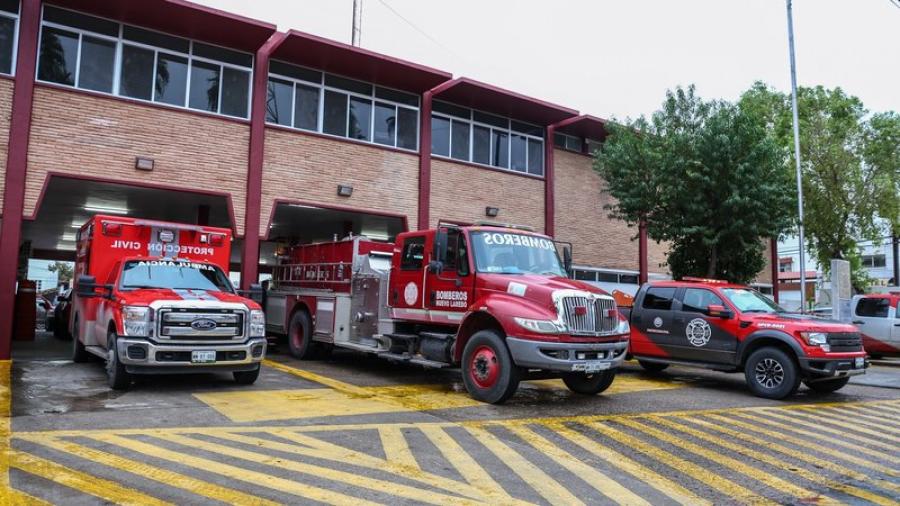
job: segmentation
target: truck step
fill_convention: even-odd
[[[428,339],[439,340],[443,341],[452,340],[455,336],[454,334],[450,334],[434,332],[420,332],[419,336],[424,339]]]
[[[391,334],[384,334],[384,336],[389,338],[393,341],[411,341],[416,340],[420,337],[415,334],[410,334],[395,333]]]
[[[108,353],[105,348],[100,346],[93,345],[91,346],[85,346],[85,350],[105,360],[108,358]]]
[[[416,356],[411,356],[407,354],[401,354],[386,352],[377,354],[380,357],[392,361],[404,362],[419,365],[430,368],[441,368],[448,367],[450,364],[430,360]]]

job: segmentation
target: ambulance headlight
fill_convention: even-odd
[[[250,322],[249,337],[265,337],[266,333],[265,324],[265,316],[263,311],[259,310],[252,310],[250,314]]]
[[[536,333],[549,334],[557,334],[566,332],[566,327],[558,322],[550,320],[539,320],[516,317],[514,319],[519,326],[525,329]]]
[[[138,337],[149,337],[151,328],[151,309],[146,306],[124,306],[122,313],[124,334],[127,336]]]

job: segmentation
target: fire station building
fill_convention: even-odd
[[[9,356],[16,282],[29,258],[74,260],[76,229],[95,212],[228,227],[236,234],[232,265],[245,288],[273,263],[278,244],[324,240],[350,233],[389,239],[403,230],[487,220],[525,225],[573,244],[577,277],[595,282],[637,286],[639,276],[665,275],[665,247],[652,243],[641,249],[637,231],[608,218],[603,206],[609,202],[588,154],[605,140],[604,120],[567,108],[446,72],[296,31],[279,32],[274,25],[178,0],[0,0],[0,354],[1,359]],[[771,285],[769,272],[762,274],[761,283]]]

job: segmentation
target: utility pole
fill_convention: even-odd
[[[806,310],[806,273],[804,228],[803,224],[804,214],[802,183],[799,127],[796,70],[792,11],[792,0],[786,0],[789,44],[790,64],[792,92],[793,127],[796,174],[798,202],[798,229],[800,276],[800,307],[802,313]]]
[[[900,287],[900,231],[895,231],[892,235],[892,249],[893,271],[894,286]]]
[[[351,35],[351,46],[359,47],[361,43],[362,6],[362,0],[353,0],[352,30]]]

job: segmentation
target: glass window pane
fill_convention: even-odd
[[[191,66],[189,104],[190,108],[214,112],[218,112],[218,102],[220,74],[221,66],[202,62],[192,61]]]
[[[324,109],[323,128],[325,133],[346,137],[347,133],[347,95],[342,93],[326,90],[324,100]]]
[[[296,66],[273,60],[274,61],[270,61],[269,72],[300,80],[308,81],[312,83],[321,84],[322,80],[322,73],[320,72]]]
[[[294,127],[314,131],[318,130],[319,92],[318,88],[297,84],[296,88],[294,122]]]
[[[293,93],[293,86],[290,82],[269,78],[268,83],[266,110],[266,121],[285,126],[291,126],[291,121]]]
[[[0,3],[0,10],[1,10],[15,14],[18,14],[19,10],[19,0],[2,0]]]
[[[509,155],[508,134],[497,130],[492,130],[492,150],[491,165],[503,168],[508,168],[509,164]]]
[[[588,153],[592,155],[596,152],[601,150],[602,143],[599,141],[589,139],[585,142],[587,142]]]
[[[222,75],[222,98],[221,113],[226,115],[244,118],[248,116],[249,97],[250,87],[250,72],[224,67]]]
[[[559,133],[555,133],[554,136],[554,144],[556,147],[565,148],[566,146],[566,136],[563,134]]]
[[[155,84],[155,101],[184,107],[187,85],[188,63],[187,58],[177,56],[158,53],[157,70]]]
[[[489,128],[474,126],[473,135],[473,162],[489,165],[491,160],[490,142],[491,138],[491,133]]]
[[[543,136],[543,129],[539,126],[526,123],[519,122],[511,119],[511,130],[516,132],[534,136]]]
[[[582,152],[582,139],[579,137],[567,136],[566,140],[567,144],[566,146],[568,150],[578,152]]]
[[[395,144],[397,121],[396,106],[389,104],[380,103],[376,102],[374,109],[374,142],[385,145],[394,146]]]
[[[333,75],[325,74],[324,81],[325,85],[365,95],[372,95],[372,85],[367,83]]]
[[[526,161],[527,141],[525,137],[518,135],[513,135],[511,142],[511,162],[510,166],[514,171],[526,172]]]
[[[375,96],[378,98],[412,106],[417,108],[419,104],[418,95],[410,94],[386,88],[376,87],[375,92]]]
[[[450,119],[432,116],[431,125],[432,132],[431,147],[432,154],[442,156],[449,156],[450,142]]]
[[[543,142],[532,139],[528,139],[528,173],[535,175],[543,175],[543,153],[544,149]]]
[[[243,53],[201,43],[194,41],[192,55],[231,64],[247,67],[252,67],[253,57],[249,54]]]
[[[122,61],[119,93],[124,96],[146,100],[150,100],[152,95],[153,79],[154,52],[150,50],[124,45],[122,51]]]
[[[506,118],[478,111],[473,111],[473,117],[474,121],[502,128],[509,128],[509,120]]]
[[[50,6],[44,6],[44,20],[50,22],[97,33],[113,37],[117,37],[119,33],[119,24],[115,22],[79,13]]]
[[[0,73],[8,74],[12,74],[12,67],[15,27],[15,20],[5,17],[0,17]]]
[[[106,92],[112,91],[115,50],[116,44],[113,42],[88,36],[83,36],[82,41],[78,87],[91,90]]]
[[[419,117],[417,111],[403,108],[398,108],[397,146],[405,149],[416,150],[418,147],[417,143],[418,139]]]
[[[432,110],[446,115],[455,116],[464,119],[471,119],[471,110],[467,108],[435,100],[432,105]]]
[[[123,38],[129,40],[156,47],[163,48],[187,54],[189,52],[190,44],[188,40],[131,26],[125,25],[123,28]]]
[[[78,34],[56,29],[44,27],[40,46],[38,78],[39,80],[69,85],[74,85],[78,42]]]
[[[371,117],[372,101],[370,100],[353,97],[350,101],[349,130],[351,138],[363,140],[371,140]]]
[[[452,151],[451,156],[456,159],[469,161],[470,124],[454,120],[452,123],[452,129],[451,133],[452,137]]]

